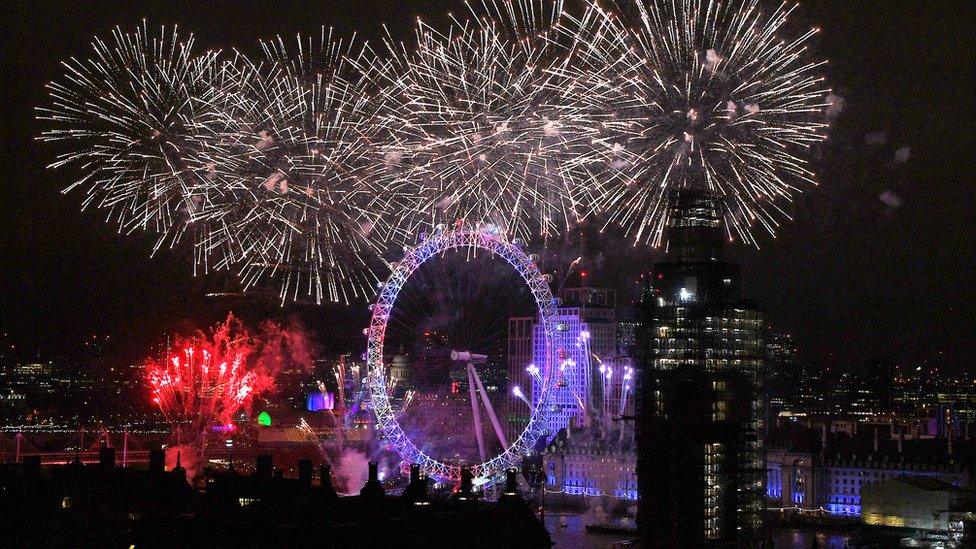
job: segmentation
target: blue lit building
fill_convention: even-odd
[[[787,424],[772,428],[766,459],[767,465],[766,497],[768,508],[805,512],[818,512],[841,517],[857,518],[862,514],[861,494],[865,486],[892,479],[927,477],[961,488],[972,487],[976,451],[968,440],[952,443],[946,438],[936,438],[905,440],[903,436],[876,426],[852,433],[833,431],[825,424],[815,427]]]
[[[601,408],[605,398],[604,386],[614,387],[612,376],[607,384],[606,369],[600,370],[600,360],[610,364],[621,354],[620,338],[622,333],[616,315],[616,291],[596,288],[567,288],[558,293],[562,303],[553,319],[556,324],[553,346],[556,354],[552,367],[554,379],[546,428],[549,442],[559,431],[572,425],[581,426],[588,422],[588,412]],[[509,361],[508,370],[509,384],[523,389],[533,403],[539,400],[546,350],[541,326],[532,318],[511,318],[509,322],[508,353]],[[522,431],[529,415],[527,406],[511,393],[508,400],[508,428],[510,437]],[[624,371],[622,367],[617,372],[617,377],[622,378]]]
[[[586,428],[570,428],[561,432],[547,449],[545,460],[546,468],[546,489],[548,494],[562,494],[569,496],[606,497],[622,500],[637,501],[636,455],[632,425],[626,422],[617,422],[612,428],[603,421],[603,425],[596,425]]]

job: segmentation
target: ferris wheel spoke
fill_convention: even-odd
[[[487,457],[481,422],[480,411],[475,390],[475,385],[474,380],[475,376],[472,365],[468,363],[467,372],[468,384],[474,424],[474,430],[476,434],[481,460],[485,461]]]
[[[473,378],[477,385],[478,390],[484,403],[487,412],[491,421],[497,437],[501,443],[503,448],[508,448],[509,445],[505,437],[490,400],[485,390],[481,380],[474,368],[472,364],[468,364],[469,376]]]

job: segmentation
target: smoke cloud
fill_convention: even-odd
[[[845,99],[841,96],[835,93],[831,93],[826,96],[826,101],[828,104],[825,114],[828,122],[833,122],[838,118],[845,108]]]
[[[864,136],[864,140],[865,144],[869,145],[873,145],[877,146],[885,144],[887,141],[887,136],[886,132],[882,131],[877,131],[875,132],[870,132]]]
[[[897,165],[908,161],[911,156],[911,148],[907,145],[896,150],[894,154],[894,161]]]
[[[902,198],[893,191],[889,190],[886,190],[879,195],[879,200],[889,207],[894,208],[898,208],[902,206],[903,202]]]

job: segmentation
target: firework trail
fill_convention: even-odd
[[[530,402],[527,398],[522,390],[519,386],[514,386],[512,390],[512,394],[517,398],[518,398],[528,406],[531,408],[532,406]]]
[[[212,159],[193,129],[197,115],[195,98],[207,98],[212,94],[210,86],[217,54],[213,52],[194,56],[192,35],[182,40],[175,29],[161,28],[157,35],[144,24],[133,33],[126,33],[117,27],[108,40],[94,39],[92,57],[81,60],[73,58],[63,63],[66,73],[60,81],[49,83],[50,105],[37,111],[39,119],[49,122],[51,127],[40,135],[40,140],[60,143],[64,150],[49,167],[74,169],[77,179],[65,188],[64,193],[84,188],[83,208],[92,207],[106,211],[107,220],[117,225],[120,234],[145,229],[160,233],[157,249],[167,240],[178,241],[199,206],[188,190],[207,178],[212,169]]]
[[[325,443],[320,438],[316,432],[307,422],[304,418],[300,418],[298,429],[308,441],[314,444],[325,462],[329,463],[330,467],[335,465],[325,448]]]
[[[809,166],[810,148],[825,139],[826,88],[819,71],[825,62],[808,60],[808,46],[817,29],[789,39],[780,37],[794,8],[783,4],[765,14],[754,0],[741,3],[712,0],[680,0],[666,1],[618,0],[612,13],[591,2],[581,17],[568,19],[559,32],[573,40],[572,52],[556,71],[567,76],[561,101],[589,112],[588,137],[592,147],[584,164],[599,174],[593,206],[622,227],[636,240],[660,245],[674,191],[699,188],[722,199],[728,235],[753,244],[756,224],[773,235],[780,219],[789,217],[783,206],[802,189],[816,182]]]
[[[340,356],[338,365],[332,370],[336,380],[339,399],[339,408],[344,410],[346,405],[345,390],[346,381],[345,372],[345,355]]]
[[[399,413],[402,414],[406,411],[410,404],[413,402],[416,392],[415,390],[407,390],[404,395],[403,402],[401,409]]]
[[[631,386],[634,372],[632,367],[626,366],[623,376],[623,384],[621,391],[619,410],[618,415],[622,416],[626,409],[629,394],[631,390]]]
[[[490,223],[504,228],[508,233],[523,237],[558,232],[578,220],[573,190],[575,186],[568,168],[575,153],[565,131],[566,122],[550,91],[563,76],[550,69],[559,59],[559,48],[545,35],[562,13],[561,2],[520,1],[510,2],[488,0],[471,8],[473,18],[462,22],[458,17],[444,33],[420,21],[416,29],[416,43],[411,51],[388,36],[386,43],[391,63],[376,75],[381,86],[384,106],[377,121],[385,137],[379,142],[387,173],[396,180],[413,181],[421,198],[414,223],[422,227],[462,219],[470,223]]]

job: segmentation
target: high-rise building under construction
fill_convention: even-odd
[[[762,543],[763,485],[765,479],[763,445],[763,318],[757,307],[740,297],[738,266],[724,259],[725,234],[720,201],[704,193],[686,191],[673,197],[668,226],[666,259],[647,273],[640,309],[641,328],[638,339],[639,389],[636,415],[638,439],[639,528],[646,533],[644,544],[650,547],[746,547]]]

